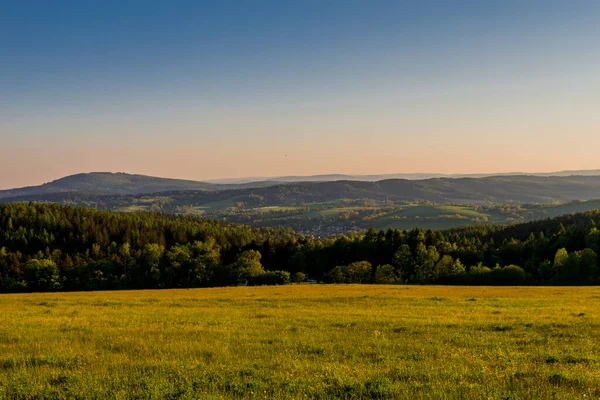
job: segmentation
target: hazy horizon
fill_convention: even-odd
[[[417,2],[308,2],[290,3],[267,1],[259,4],[139,1],[13,3],[0,6],[0,52],[5,56],[0,64],[0,189],[40,184],[79,172],[108,171],[197,180],[332,174],[365,175],[412,173],[481,174],[599,169],[598,152],[600,145],[600,54],[596,48],[600,30],[600,3],[594,1],[496,2],[430,0]]]
[[[415,176],[415,179],[428,179],[431,177],[447,177],[451,178],[458,177],[481,176],[499,176],[522,175],[542,175],[563,174],[567,176],[571,173],[575,174],[587,172],[598,172],[600,169],[588,170],[571,170],[549,171],[512,171],[490,172],[459,173],[421,172],[412,172],[406,173],[402,172],[390,173],[359,174],[331,173],[304,175],[287,175],[265,176],[240,176],[220,178],[199,179],[193,178],[187,178],[175,175],[175,176],[152,175],[123,171],[82,171],[71,174],[58,176],[50,179],[29,184],[6,187],[0,187],[0,190],[15,189],[32,186],[37,186],[52,182],[70,176],[82,174],[105,173],[135,175],[147,176],[156,178],[190,180],[190,181],[220,183],[257,182],[263,180],[273,180],[291,178],[314,178],[330,176],[344,176],[357,178],[362,177],[383,177],[384,180],[389,176]]]

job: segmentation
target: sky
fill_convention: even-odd
[[[600,2],[595,0],[413,1],[171,1],[3,0],[0,6],[0,188],[34,185],[79,172],[111,171],[200,180],[238,177],[329,174],[536,172],[600,168]]]

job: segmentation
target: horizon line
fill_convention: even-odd
[[[237,183],[241,184],[255,182],[276,181],[279,179],[287,179],[318,178],[332,176],[355,178],[383,177],[385,181],[385,177],[402,176],[407,176],[422,177],[422,179],[449,178],[487,177],[500,176],[539,176],[561,174],[573,174],[565,176],[573,176],[582,175],[577,173],[596,173],[600,176],[600,168],[598,169],[581,169],[534,172],[513,171],[503,172],[494,172],[452,173],[426,172],[409,172],[387,173],[363,174],[339,173],[328,173],[308,175],[293,175],[232,177],[201,179],[192,179],[119,171],[96,171],[80,172],[62,176],[55,179],[43,182],[38,184],[6,188],[0,188],[0,190],[14,190],[45,185],[67,178],[79,175],[104,174],[121,174],[125,175],[177,180],[202,183],[227,184],[226,182],[233,184]],[[344,179],[333,179],[336,180],[346,180]]]

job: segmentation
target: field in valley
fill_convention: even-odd
[[[221,201],[198,206],[174,206],[170,199],[159,198],[115,208],[119,211],[162,211],[194,215],[265,227],[287,226],[304,233],[325,234],[343,233],[353,229],[367,229],[372,226],[378,230],[390,228],[397,229],[410,229],[418,227],[424,229],[445,229],[468,225],[493,224],[510,224],[555,217],[567,214],[597,209],[600,207],[600,201],[574,202],[565,204],[493,205],[451,204],[410,204],[394,205],[383,202],[340,200],[316,203],[249,207],[242,202],[238,204],[232,201]]]
[[[377,182],[345,181],[284,183],[264,182],[221,186],[207,183],[172,180],[123,174],[77,174],[43,186],[0,192],[1,202],[53,202],[70,205],[77,205],[106,210],[134,212],[149,211],[200,216],[225,221],[262,227],[289,227],[299,232],[321,236],[330,236],[355,230],[378,229],[444,229],[468,225],[495,224],[512,224],[598,209],[600,204],[600,176],[553,177],[513,176],[477,178],[408,180],[384,180]]]
[[[171,398],[478,398],[600,398],[600,287],[463,287],[347,285],[291,285],[278,287],[246,287],[180,290],[0,295],[0,398]]]

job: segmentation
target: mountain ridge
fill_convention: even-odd
[[[43,195],[71,192],[91,192],[101,195],[127,195],[147,193],[155,193],[176,190],[215,191],[247,187],[248,184],[231,184],[227,185],[190,180],[181,179],[165,178],[136,174],[105,172],[93,172],[89,173],[80,173],[67,176],[39,185],[29,186],[11,189],[0,190],[0,199],[4,199],[16,197]],[[253,187],[271,186],[275,182],[264,181],[250,184]]]
[[[167,197],[184,200],[196,204],[218,201],[233,201],[251,204],[260,203],[265,206],[320,202],[347,199],[367,199],[377,201],[408,202],[432,202],[442,204],[454,203],[471,204],[522,204],[531,203],[538,204],[561,203],[577,200],[600,199],[600,176],[589,176],[545,177],[524,175],[522,176],[502,176],[478,178],[434,178],[419,180],[397,179],[387,179],[374,182],[342,180],[338,181],[286,183],[276,182],[262,182],[263,186],[251,184],[214,185],[184,181],[180,184],[163,185],[160,191],[155,190],[157,185],[146,184],[134,187],[135,191],[127,193],[114,187],[109,190],[85,187],[75,190],[46,190],[30,193],[13,193],[9,196],[0,194],[0,201],[6,202],[25,201],[53,201],[57,202],[74,201],[78,199],[104,199],[137,200],[142,198]]]
[[[421,173],[365,175],[328,174],[306,176],[292,176],[221,179],[201,181],[182,179],[158,177],[147,175],[118,172],[100,172],[80,173],[66,176],[43,184],[0,190],[0,199],[70,192],[92,192],[102,195],[133,195],[137,194],[192,190],[197,191],[219,191],[235,189],[247,189],[260,188],[295,183],[320,183],[345,181],[352,182],[378,182],[390,180],[424,181],[430,179],[447,179],[509,177],[541,177],[600,176],[600,170],[574,170],[545,173],[533,173],[463,174],[437,174]]]
[[[568,170],[552,172],[540,172],[536,173],[516,172],[468,174],[428,173],[404,173],[382,174],[336,174],[298,175],[263,177],[253,177],[231,178],[205,180],[204,182],[213,183],[248,183],[265,181],[288,182],[322,182],[343,180],[358,181],[377,181],[389,179],[396,179],[419,180],[437,178],[476,178],[506,176],[564,176],[600,176],[600,168],[593,170]]]

